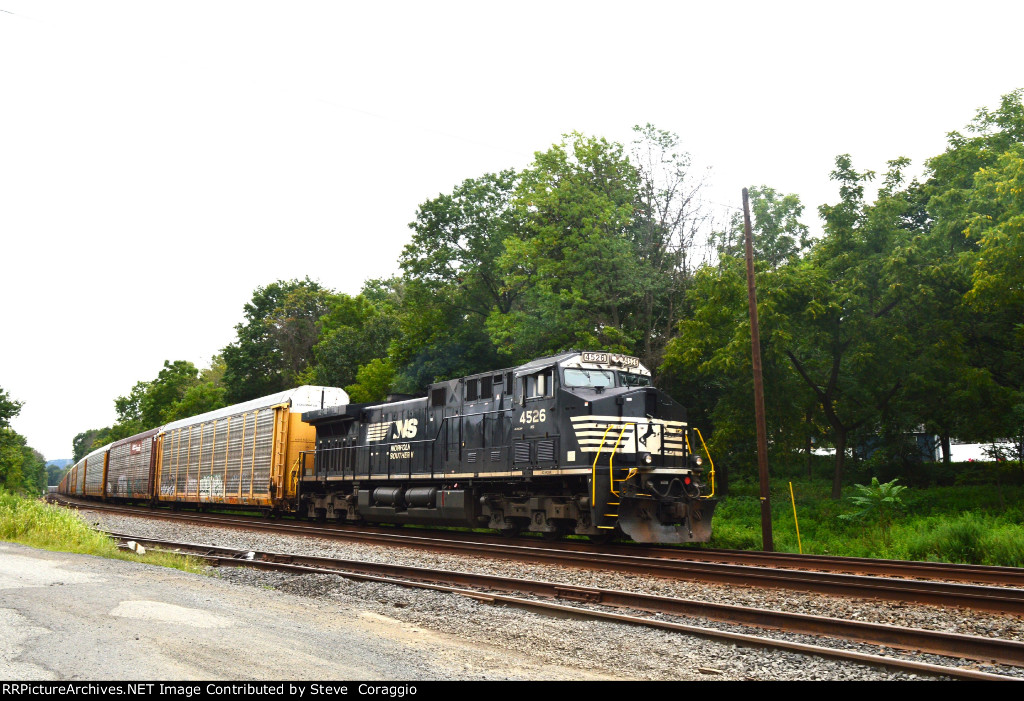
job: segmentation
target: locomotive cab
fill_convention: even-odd
[[[589,464],[593,522],[599,530],[613,530],[616,526],[638,542],[702,542],[710,539],[710,523],[715,501],[703,497],[702,460],[689,452],[685,408],[651,385],[650,373],[636,358],[607,353],[584,352],[559,361],[560,398],[570,419],[575,440],[581,454]]]

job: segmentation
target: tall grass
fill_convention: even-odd
[[[114,542],[104,534],[91,529],[76,512],[0,490],[0,540],[18,543],[46,550],[78,553],[124,560],[138,561],[195,573],[203,572],[202,562],[196,558],[174,554],[149,551],[143,556],[120,550]]]
[[[1024,567],[1024,486],[972,485],[910,488],[901,495],[905,505],[888,524],[869,518],[840,519],[839,515],[856,513],[859,509],[846,498],[855,493],[852,487],[844,491],[844,498],[838,502],[830,498],[830,481],[810,478],[793,478],[802,547],[804,553]],[[713,519],[713,535],[709,547],[748,549],[761,549],[761,519],[757,484],[740,483],[718,504]],[[777,551],[797,552],[798,546],[787,480],[772,480],[770,494],[774,546]]]

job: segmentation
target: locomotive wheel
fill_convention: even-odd
[[[573,531],[572,527],[561,525],[557,525],[555,530],[541,533],[543,538],[548,541],[558,541]]]
[[[522,531],[521,527],[516,526],[509,528],[499,529],[498,532],[501,536],[510,538],[518,536]]]
[[[613,540],[621,535],[621,531],[617,527],[611,530],[602,530],[602,532],[597,534],[592,534],[587,537],[591,542],[600,545],[605,545],[613,541]]]

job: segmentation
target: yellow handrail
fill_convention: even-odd
[[[592,493],[591,508],[595,508],[596,496],[596,466],[600,456],[605,440],[607,434],[611,428],[611,424],[608,424],[604,433],[592,467]]]
[[[708,457],[710,465],[709,478],[712,489],[711,493],[703,498],[713,498],[715,493],[715,480],[714,482],[715,470],[713,460],[707,447],[699,428],[694,427],[701,441],[703,447]],[[688,438],[688,434],[684,431],[684,436],[686,443],[688,452],[691,453],[693,452]]]
[[[633,421],[624,423],[617,440],[611,451],[609,462],[609,478],[610,482],[609,486],[610,492],[620,497],[618,490],[617,492],[614,488],[614,483],[613,462],[615,453],[621,441],[625,431],[629,425],[636,425]],[[630,472],[625,479],[629,479],[634,473]]]

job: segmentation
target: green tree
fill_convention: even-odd
[[[766,264],[771,269],[775,269],[804,253],[810,246],[809,228],[800,221],[804,208],[797,194],[783,194],[768,186],[764,185],[748,188],[752,225],[752,246],[755,260]],[[743,215],[737,211],[733,216],[726,231],[716,234],[714,238],[720,255],[729,255],[739,258],[745,258],[745,240]]]
[[[137,382],[128,395],[119,397],[114,401],[118,419],[113,428],[80,433],[74,440],[76,460],[96,447],[152,429],[175,420],[211,411],[225,405],[225,390],[220,379],[226,370],[219,356],[211,358],[211,368],[201,371],[190,361],[164,361],[163,367],[153,380]]]
[[[398,321],[389,302],[380,302],[380,308],[364,295],[351,296],[342,294],[331,297],[329,312],[320,319],[321,331],[320,339],[313,349],[315,363],[309,367],[300,379],[305,383],[329,386],[344,387],[355,382],[358,369],[372,360],[387,357],[390,343],[398,333]]]
[[[750,330],[745,262],[727,255],[721,258],[717,266],[706,266],[698,270],[689,293],[692,315],[679,324],[679,334],[668,343],[661,371],[664,389],[688,406],[689,423],[705,428],[711,423],[710,447],[714,455],[729,457],[725,460],[716,460],[718,489],[727,494],[730,480],[737,469],[753,469],[756,453]],[[776,287],[786,284],[779,274],[760,262],[757,277],[762,364],[769,445],[773,452],[787,457],[792,450],[806,446],[806,436],[816,432],[813,396],[793,369],[786,353],[791,343],[785,316],[790,310],[780,308]]]
[[[128,396],[120,396],[114,401],[118,418],[117,422],[107,438],[111,440],[118,440],[159,426],[177,416],[175,408],[185,397],[188,391],[199,384],[199,371],[192,362],[180,361],[166,361],[154,380],[137,382]]]
[[[65,475],[69,472],[71,465],[63,467],[59,464],[55,463],[48,463],[45,468],[46,469],[47,485],[52,486],[58,485]]]
[[[222,350],[225,367],[223,378],[226,402],[236,403],[281,391],[294,385],[311,360],[313,347],[319,338],[318,320],[329,310],[330,293],[318,284],[306,278],[305,280],[278,281],[257,289],[244,308],[245,320],[236,326],[237,340]]]
[[[831,177],[840,183],[840,203],[819,207],[827,233],[805,260],[779,269],[780,278],[771,305],[780,309],[778,334],[786,340],[786,353],[798,374],[817,398],[836,450],[832,495],[837,500],[840,496],[849,439],[854,432],[877,421],[904,385],[908,368],[917,346],[907,333],[906,314],[911,311],[902,283],[902,269],[893,263],[891,255],[907,232],[900,225],[908,203],[899,190],[906,159],[893,160],[876,203],[868,206],[864,200],[864,186],[875,174],[854,171],[848,156],[839,156]]]
[[[625,156],[623,146],[574,132],[544,153],[536,153],[533,165],[521,174],[515,202],[522,229],[505,239],[505,250],[498,262],[507,289],[518,291],[517,299],[508,312],[496,308],[487,319],[487,328],[500,354],[516,362],[576,347],[599,347],[614,351],[635,352],[642,339],[623,330],[626,313],[642,296],[637,269],[639,263],[630,233],[637,188],[637,172]]]
[[[460,291],[458,305],[463,313],[473,315],[479,324],[495,309],[507,314],[518,295],[520,287],[508,285],[497,262],[505,249],[505,240],[517,230],[519,223],[511,201],[518,180],[514,171],[506,170],[496,174],[488,173],[477,179],[467,179],[449,195],[441,195],[422,204],[417,211],[416,220],[409,225],[413,232],[412,240],[404,249],[399,261],[407,281],[418,281],[433,289],[452,289]]]
[[[73,440],[73,461],[77,462],[84,457],[95,448],[111,442],[109,438],[113,427],[105,427],[98,429],[91,429],[82,432],[76,435]],[[131,432],[125,435],[132,435]]]
[[[13,399],[12,399],[6,391],[0,388],[0,427],[9,427],[11,419],[18,415],[24,403]]]
[[[975,188],[969,200],[972,215],[965,233],[979,245],[971,276],[972,287],[965,297],[970,309],[978,314],[988,328],[985,364],[991,378],[997,386],[1002,410],[998,415],[1001,420],[992,428],[1002,437],[1015,437],[1018,447],[1024,443],[1020,438],[1024,433],[1024,264],[1024,144],[1016,144],[1000,156],[992,167],[980,169],[975,177]],[[1018,449],[1018,458],[1024,465],[1024,450]]]
[[[1003,96],[997,109],[980,109],[964,132],[950,132],[946,151],[928,161],[929,177],[921,188],[917,228],[924,233],[906,252],[923,260],[921,278],[908,287],[915,291],[915,302],[931,321],[917,332],[926,341],[917,375],[908,389],[924,422],[942,436],[946,460],[950,435],[981,441],[1006,437],[1022,430],[1012,419],[1022,402],[1020,319],[1024,314],[1020,292],[1020,167],[1024,136],[1024,91],[1018,90]],[[946,401],[933,401],[940,394]]]
[[[23,402],[12,399],[4,389],[0,388],[0,488],[33,494],[39,494],[45,489],[46,483],[45,460],[41,454],[28,446],[25,438],[9,427],[9,422],[20,413]]]
[[[934,232],[943,241],[946,252],[954,254],[977,249],[977,238],[966,235],[968,224],[975,217],[971,202],[975,184],[975,176],[981,169],[993,166],[1000,157],[1014,145],[1024,143],[1024,89],[1019,89],[1002,96],[999,107],[994,110],[980,108],[965,134],[957,131],[949,132],[946,152],[927,161],[931,176],[923,187],[927,198],[927,212],[934,222]]]
[[[701,203],[700,194],[705,183],[703,178],[694,176],[691,155],[681,150],[679,135],[647,125],[633,127],[638,136],[631,146],[630,161],[637,170],[637,183],[630,232],[638,264],[636,268],[638,295],[633,304],[628,307],[624,322],[630,335],[642,339],[635,349],[646,366],[655,370],[660,366],[666,343],[674,334],[679,320],[687,313],[686,294],[699,261],[697,253],[709,218]]]
[[[12,429],[5,427],[0,427],[0,487],[14,491],[22,491],[26,475],[22,469],[24,458],[25,439]]]
[[[350,401],[354,403],[362,403],[384,401],[392,386],[395,378],[395,371],[389,360],[377,358],[371,361],[358,370],[356,383],[344,388],[350,397]]]
[[[493,313],[508,314],[518,300],[524,283],[510,283],[499,264],[506,242],[520,227],[520,219],[512,201],[519,177],[512,171],[506,170],[464,181],[449,194],[442,194],[422,204],[410,226],[414,236],[400,257],[403,278],[395,309],[400,331],[392,338],[389,356],[398,373],[396,381],[406,391],[419,391],[431,382],[490,369],[501,364],[484,322]]]
[[[163,411],[161,424],[202,414],[225,406],[224,398],[225,388],[217,386],[213,383],[199,381],[185,389],[180,399],[174,402]]]

